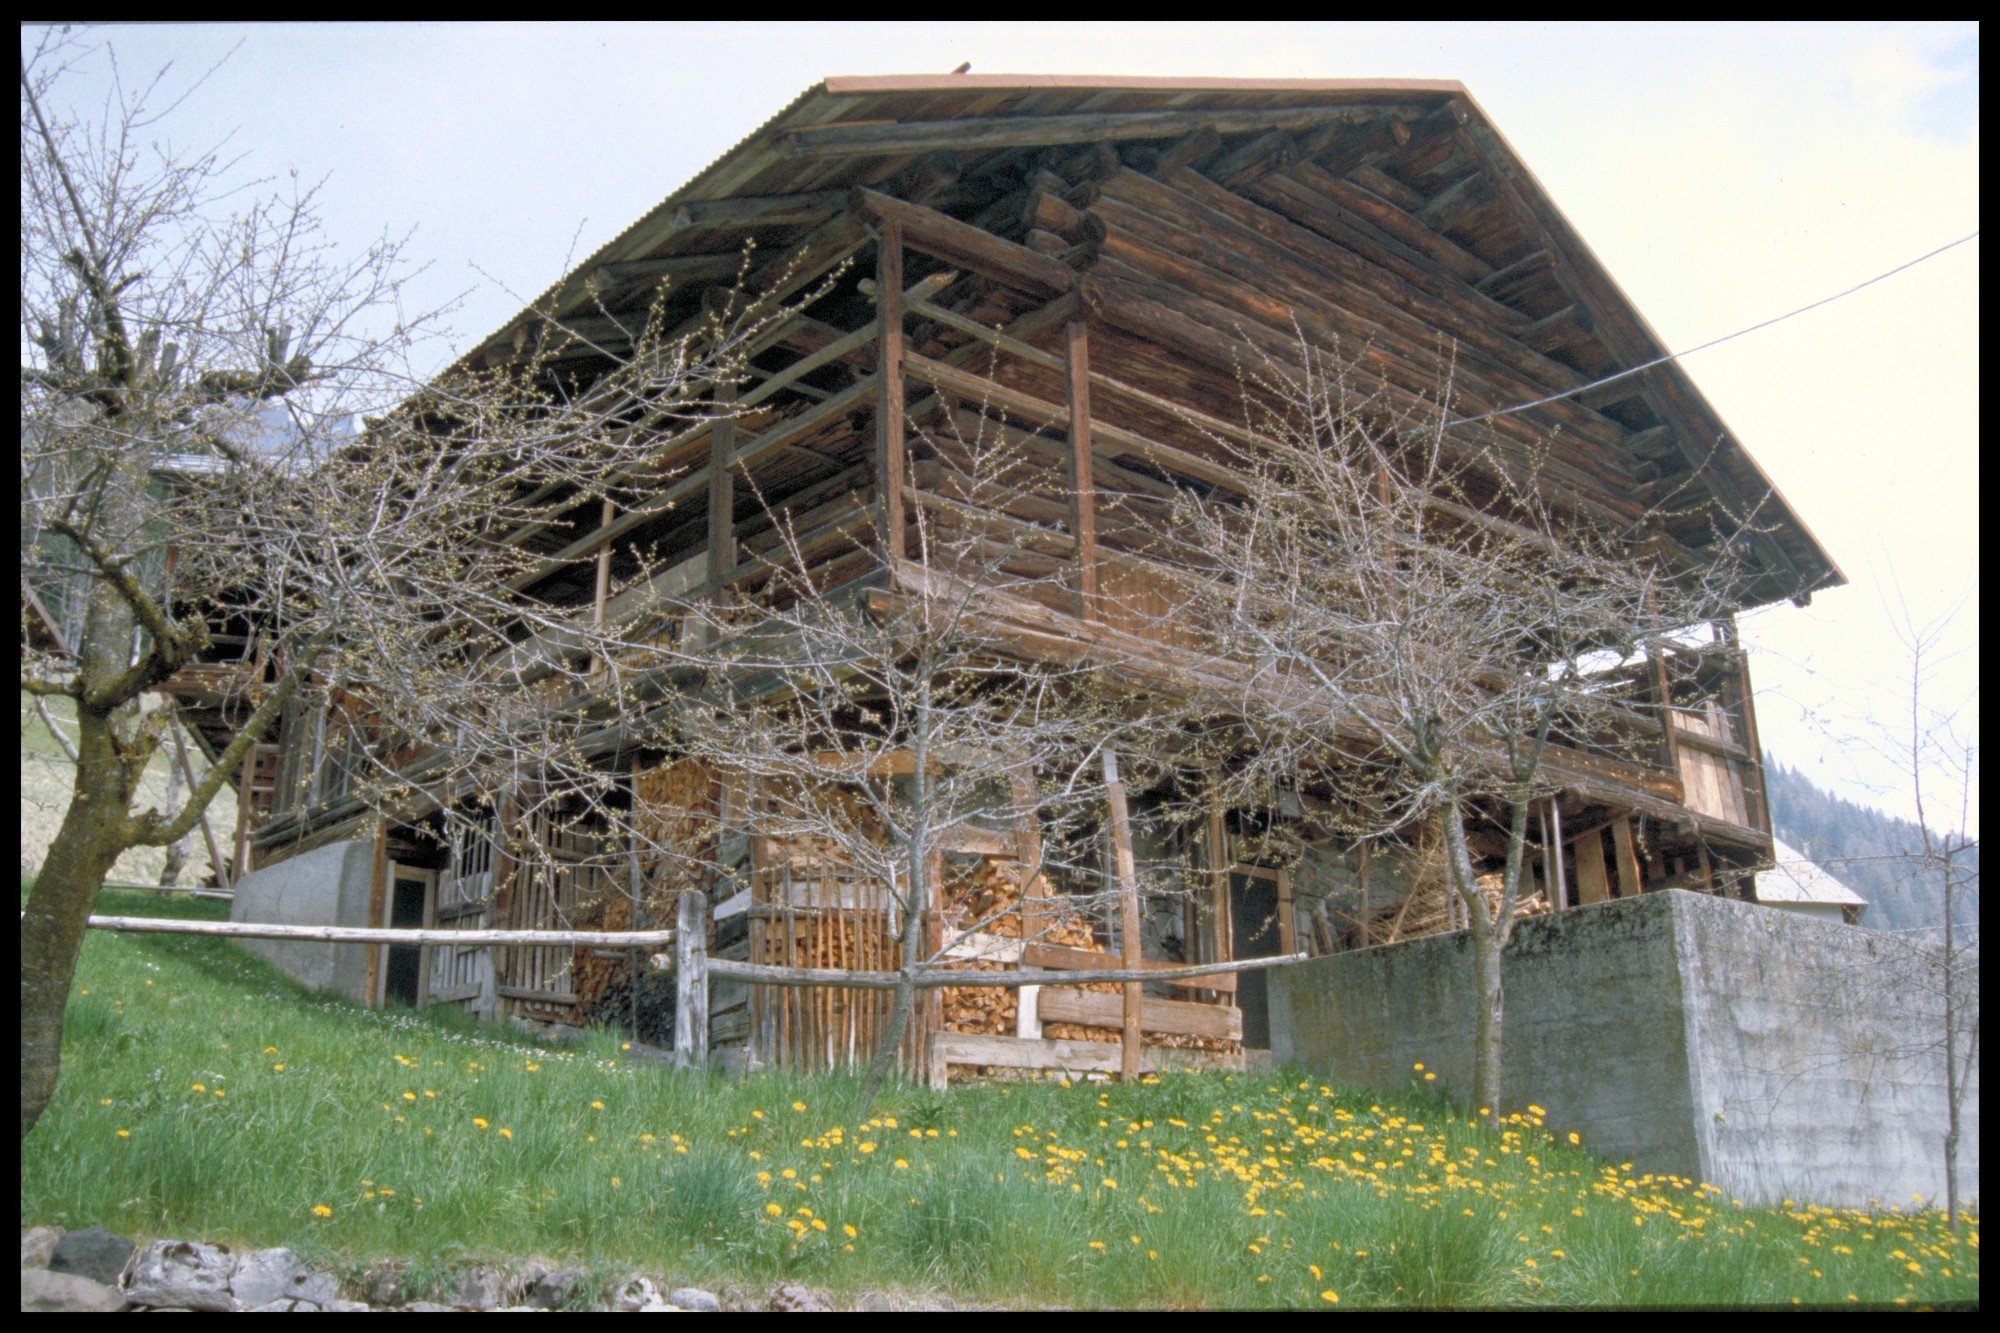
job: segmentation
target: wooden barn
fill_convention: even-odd
[[[465,364],[494,367],[563,335],[551,372],[582,386],[615,362],[650,318],[693,329],[736,289],[804,303],[761,336],[730,415],[661,430],[656,486],[580,503],[571,525],[520,535],[542,559],[524,597],[633,620],[662,598],[756,599],[782,550],[805,559],[821,596],[907,587],[919,520],[948,524],[978,503],[950,427],[973,418],[1003,434],[1022,479],[985,519],[1013,531],[1035,579],[996,615],[1026,643],[1115,644],[1134,672],[1190,646],[1160,598],[1159,530],[1179,489],[1231,492],[1244,356],[1295,357],[1300,342],[1364,349],[1385,394],[1421,394],[1443,343],[1453,346],[1460,405],[1470,413],[1547,399],[1491,423],[1498,447],[1522,450],[1571,508],[1630,520],[1682,494],[1659,539],[1696,561],[1724,535],[1748,549],[1737,605],[1806,600],[1843,576],[1736,437],[1673,362],[1587,389],[1666,350],[1467,91],[1453,82],[944,75],[832,78],[809,89],[494,333]],[[989,966],[1084,967],[1134,959],[1159,965],[1347,949],[1453,927],[1454,917],[1413,850],[1317,843],[1275,862],[1243,811],[1148,826],[1145,792],[1132,793],[1142,856],[1185,872],[1180,899],[1119,914],[1065,906],[1066,886],[1038,873],[1033,828],[968,833],[949,846],[951,890],[926,906],[932,945]],[[639,927],[669,923],[685,878],[560,819],[501,801],[486,834],[429,837],[419,808],[386,823],[350,790],[342,747],[366,746],[365,708],[290,718],[245,771],[239,894],[339,845],[365,882],[367,925]],[[1557,794],[1537,811],[1535,910],[1556,910],[1672,886],[1733,894],[1773,853],[1749,674],[1726,616],[1700,659],[1633,683],[1654,731],[1616,746],[1553,745],[1542,770]],[[902,965],[893,902],[838,856],[759,826],[755,787],[686,758],[631,748],[608,726],[589,743],[661,846],[698,847],[712,872],[714,958],[879,970]],[[361,992],[373,1000],[449,1001],[545,1023],[630,1022],[663,982],[624,952],[556,946],[498,951],[370,948]],[[952,1068],[1117,1068],[1118,986],[936,994],[907,1038],[908,1063],[936,1080]],[[733,1063],[819,1068],[867,1057],[888,1012],[882,992],[716,982],[709,1014],[709,1048]],[[1148,988],[1141,1015],[1150,1062],[1240,1063],[1267,1042],[1260,975],[1246,971]],[[230,692],[191,672],[181,695],[196,724]],[[508,849],[530,843],[558,868],[530,875]],[[949,940],[953,912],[982,923],[972,940]]]

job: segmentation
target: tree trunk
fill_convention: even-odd
[[[1508,936],[1508,919],[1494,922],[1477,887],[1456,799],[1447,801],[1439,816],[1447,851],[1448,873],[1466,912],[1474,953],[1474,979],[1477,992],[1474,1043],[1474,1099],[1484,1119],[1498,1123],[1502,1082],[1504,998],[1501,971],[1502,956]]]
[[[892,993],[892,1007],[887,1026],[880,1036],[863,1083],[861,1114],[866,1115],[897,1057],[904,1037],[910,1026],[918,990],[915,978],[922,941],[922,904],[924,898],[922,877],[913,874],[911,891],[905,904],[901,946],[902,958],[901,977]]]
[[[111,719],[79,709],[79,761],[70,805],[25,905],[21,921],[21,1137],[25,1139],[50,1101],[59,1077],[64,1011],[86,925],[103,882],[120,853],[129,846],[130,771],[114,747]]]

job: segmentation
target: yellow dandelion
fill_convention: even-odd
[[[1105,1242],[1098,1240],[1092,1240],[1088,1242],[1089,1247],[1096,1250],[1103,1251],[1106,1247]]]
[[[286,1066],[283,1062],[277,1062],[272,1065],[273,1072],[283,1072]]]
[[[871,1154],[876,1150],[877,1144],[872,1141],[864,1141],[858,1145],[858,1150],[864,1154]]]
[[[488,1128],[489,1122],[486,1118],[477,1116],[472,1119],[475,1127],[482,1130]]]
[[[1321,1300],[1331,1303],[1338,1303],[1340,1297],[1336,1290],[1328,1289],[1320,1291]]]
[[[604,1109],[604,1104],[602,1100],[594,1100],[590,1103],[591,1109],[600,1110]]]
[[[120,1128],[115,1131],[117,1137],[122,1139],[130,1137],[130,1129]]]
[[[326,1218],[331,1216],[333,1211],[330,1206],[323,1204],[314,1204],[311,1211],[315,1217]]]
[[[807,1104],[802,1100],[795,1100],[792,1104],[793,1111],[804,1112],[807,1108]]]
[[[106,1097],[104,1098],[100,1098],[99,1105],[110,1105],[113,1103],[113,1099]]]
[[[412,1091],[405,1090],[401,1095],[403,1099],[408,1101],[412,1101],[416,1100],[416,1094]]]
[[[191,1090],[199,1092],[207,1091],[205,1084],[196,1082],[191,1085]]]
[[[512,1139],[512,1134],[511,1129],[503,1127],[498,1130],[498,1134],[503,1138]]]

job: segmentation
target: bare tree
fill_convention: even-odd
[[[1189,594],[1235,687],[1209,691],[1201,707],[1239,720],[1226,759],[1237,781],[1260,801],[1285,788],[1328,792],[1333,831],[1349,838],[1436,840],[1450,892],[1473,941],[1476,985],[1474,1097],[1494,1115],[1500,1106],[1504,1001],[1500,961],[1529,884],[1531,818],[1558,786],[1547,771],[1554,745],[1629,751],[1658,743],[1659,721],[1639,714],[1633,688],[1648,655],[1671,647],[1676,632],[1727,610],[1719,561],[1695,567],[1670,559],[1647,527],[1614,528],[1548,483],[1542,459],[1452,426],[1450,365],[1427,404],[1389,398],[1356,364],[1308,349],[1298,370],[1265,362],[1248,377],[1248,417],[1261,443],[1234,450],[1249,493],[1185,498],[1180,530],[1191,549],[1187,564],[1210,572]]]
[[[178,154],[157,146],[158,119],[173,108],[158,81],[119,92],[103,124],[67,114],[65,78],[79,61],[111,58],[52,34],[22,63],[23,315],[23,692],[75,702],[75,780],[69,808],[25,906],[22,925],[22,1136],[31,1130],[57,1084],[63,1008],[88,914],[119,852],[179,840],[281,720],[314,730],[307,780],[325,797],[336,779],[357,806],[405,816],[490,809],[531,774],[540,800],[603,799],[608,774],[577,737],[602,723],[581,695],[623,642],[590,613],[521,596],[550,560],[526,539],[656,478],[660,432],[719,411],[710,390],[741,375],[744,352],[777,307],[752,295],[685,328],[628,316],[614,368],[579,390],[549,366],[577,338],[552,322],[499,368],[458,367],[420,387],[410,367],[436,320],[399,310],[404,253],[393,239],[345,251],[320,232],[311,187],[256,194],[214,153]],[[141,808],[139,778],[169,733],[169,711],[140,712],[139,700],[194,664],[225,660],[225,704],[210,721],[212,753],[176,808]]]
[[[1020,897],[987,914],[950,913],[947,852],[1035,833],[1016,845],[1021,890],[1073,848],[1086,846],[1105,799],[1101,754],[1120,734],[1120,722],[1097,688],[1102,661],[1087,668],[1029,656],[997,628],[1020,598],[1070,596],[1045,549],[1064,542],[1057,531],[1030,532],[1004,512],[1029,486],[1003,433],[981,414],[939,408],[911,424],[930,467],[925,490],[900,477],[913,504],[906,530],[877,529],[877,545],[899,547],[882,574],[828,588],[831,571],[802,541],[788,513],[771,512],[775,543],[763,559],[765,571],[736,603],[689,601],[684,609],[713,647],[681,656],[700,676],[681,696],[670,725],[674,748],[729,776],[754,804],[754,834],[785,854],[838,867],[856,891],[848,910],[886,909],[898,946],[886,963],[901,976],[869,1062],[862,1095],[868,1100],[895,1066],[912,1025],[923,973],[932,972],[963,942],[1011,914],[1009,930],[1030,941],[1059,915],[1096,906],[1090,894],[1042,909]]]
[[[1945,1074],[1946,1124],[1942,1143],[1947,1215],[1955,1239],[1961,1235],[1961,1214],[1958,1172],[1963,1113],[1968,1089],[1977,1076],[1979,1052],[1979,990],[1977,926],[1966,917],[1979,889],[1979,839],[1972,832],[1979,780],[1977,734],[1967,726],[1967,702],[1941,706],[1935,702],[1937,669],[1951,653],[1950,640],[1958,607],[1921,626],[1904,603],[1897,606],[1893,622],[1909,662],[1908,715],[1904,727],[1884,730],[1886,746],[1906,773],[1921,839],[1909,872],[1935,884],[1941,892],[1942,925],[1937,937],[1911,941],[1917,968],[1914,984],[1937,995],[1942,1017],[1934,1046],[1941,1047]],[[1947,832],[1937,832],[1932,823],[1947,820]]]

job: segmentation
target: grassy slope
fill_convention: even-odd
[[[1141,1087],[1028,1085],[892,1092],[871,1118],[854,1115],[852,1083],[770,1075],[735,1081],[635,1063],[613,1035],[562,1052],[437,1016],[367,1011],[305,993],[226,942],[92,933],[72,1002],[62,1090],[23,1151],[22,1223],[109,1224],[131,1232],[286,1245],[353,1270],[380,1256],[412,1261],[422,1279],[467,1256],[539,1256],[610,1273],[638,1268],[682,1280],[758,1285],[784,1275],[842,1290],[928,1286],[1006,1302],[1219,1307],[1402,1304],[1825,1303],[1977,1299],[1977,1241],[1953,1251],[1935,1213],[1740,1210],[1686,1182],[1648,1178],[1554,1140],[1527,1115],[1495,1134],[1414,1090],[1393,1094],[1331,1089],[1298,1074],[1179,1077]],[[112,892],[103,910],[219,916],[219,905]]]
[[[68,805],[74,769],[39,718],[30,699],[24,694],[21,701],[21,853],[24,872],[41,865]],[[166,854],[163,848],[134,848],[123,855],[114,867],[113,880],[127,883],[157,883]],[[226,856],[234,838],[235,810],[233,789],[226,788],[210,809],[210,820]],[[187,861],[180,882],[192,886],[209,876],[211,861],[198,827],[188,842]],[[157,754],[148,768],[143,788],[147,802],[163,805],[167,786],[169,753]],[[48,703],[60,726],[68,724],[74,715],[72,702],[58,698]],[[200,756],[191,750],[191,759],[200,773]]]

